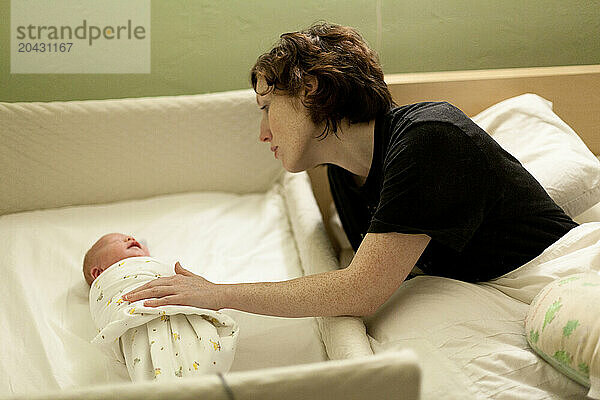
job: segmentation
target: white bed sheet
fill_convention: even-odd
[[[260,194],[239,195],[220,193],[198,193],[163,196],[151,199],[110,204],[28,212],[0,217],[0,303],[3,309],[0,318],[2,329],[0,344],[0,394],[35,392],[105,383],[130,381],[125,366],[110,359],[89,343],[96,333],[88,309],[88,289],[81,272],[81,261],[86,250],[102,235],[109,232],[130,233],[147,242],[152,256],[171,263],[178,261],[185,267],[215,282],[279,281],[303,275],[280,184],[276,184],[269,192]],[[240,325],[239,343],[232,371],[236,371],[322,361],[327,359],[316,321],[312,318],[289,319],[263,316],[231,310],[226,310]]]
[[[555,279],[577,273],[591,271],[600,272],[600,222],[591,222],[575,228],[532,261],[502,277],[486,283],[475,284],[434,276],[416,277],[402,284],[390,299],[373,315],[365,319],[372,346],[375,353],[394,348],[411,348],[419,357],[422,370],[422,399],[586,399],[587,389],[557,371],[532,350],[526,340],[524,322],[529,304],[537,292]]]

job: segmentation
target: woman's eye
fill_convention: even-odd
[[[263,106],[259,109],[264,110],[268,113],[269,108],[266,104],[265,106]]]

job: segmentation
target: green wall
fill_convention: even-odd
[[[268,50],[282,32],[301,29],[321,19],[358,28],[370,45],[378,51],[386,73],[583,64],[600,64],[600,0],[511,0],[497,1],[475,0],[422,0],[418,1],[366,0],[329,1],[321,0],[292,1],[204,0],[151,0],[151,74],[10,74],[9,44],[10,0],[0,0],[0,101],[38,101],[115,98],[203,93],[249,87],[248,72],[259,54]]]

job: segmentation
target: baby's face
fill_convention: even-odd
[[[125,258],[145,256],[150,256],[148,248],[137,241],[132,236],[119,233],[113,233],[102,236],[90,249],[93,261],[89,267],[91,274],[94,280],[105,270],[113,264]]]

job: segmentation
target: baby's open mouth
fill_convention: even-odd
[[[128,249],[132,247],[136,247],[141,249],[141,245],[136,241],[132,241],[130,245],[127,247]]]

